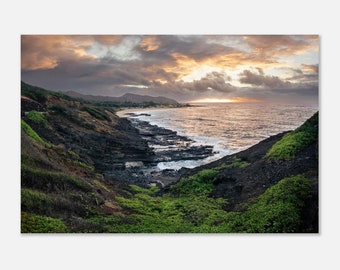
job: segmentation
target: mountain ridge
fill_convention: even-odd
[[[87,95],[74,91],[66,91],[65,94],[75,98],[78,98],[89,101],[99,101],[114,102],[135,103],[154,103],[164,105],[177,105],[179,104],[176,100],[172,99],[162,96],[157,96],[141,95],[129,93],[127,93],[119,97],[104,96],[94,95]]]

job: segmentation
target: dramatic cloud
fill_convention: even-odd
[[[228,93],[236,90],[236,87],[232,86],[230,83],[226,83],[226,81],[229,78],[225,75],[217,72],[213,72],[208,74],[207,75],[207,76],[199,80],[196,80],[192,82],[183,84],[183,88],[188,89],[192,91],[198,91],[202,92],[210,90],[214,90],[218,92]]]
[[[259,70],[259,74],[256,74],[248,70],[244,70],[240,75],[240,82],[246,84],[248,84],[256,86],[262,86],[264,87],[277,89],[278,88],[290,88],[292,84],[288,81],[284,81],[279,78],[280,77],[274,76],[265,76],[262,70],[260,68]]]
[[[192,100],[196,98],[219,98],[238,97],[255,99],[259,98],[275,99],[288,95],[304,98],[307,93],[317,101],[318,95],[318,68],[319,36],[294,35],[252,35],[248,36],[236,35],[118,35],[22,35],[21,40],[21,77],[23,81],[53,90],[64,91],[72,90],[88,94],[119,96],[128,92],[153,95],[164,95],[181,101]]]
[[[82,36],[75,36],[71,38],[67,36],[59,35],[55,35],[51,36],[47,35],[42,36],[38,35],[23,35],[21,39],[21,67],[23,71],[45,69],[53,69],[59,65],[61,61],[72,59],[84,58],[90,61],[95,57],[87,53],[85,49],[88,49],[92,42],[91,40]]]
[[[317,86],[319,80],[318,65],[301,65],[300,67],[295,69],[291,69],[291,73],[293,75],[289,77],[286,79],[296,84],[312,85]]]
[[[252,36],[246,36],[245,39],[248,45],[253,48],[252,53],[257,53],[263,55],[275,57],[279,56],[297,54],[302,54],[306,53],[306,51],[311,49],[314,50],[318,48],[318,36],[307,36],[301,35],[297,36],[281,35],[256,35]]]

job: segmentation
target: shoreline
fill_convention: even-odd
[[[200,160],[203,160],[216,154],[213,150],[213,146],[209,145],[204,146],[202,145],[199,146],[193,145],[194,141],[187,137],[179,135],[175,131],[157,126],[133,117],[128,118],[122,117],[123,119],[127,120],[132,127],[137,130],[141,140],[147,143],[149,149],[154,154],[146,156],[142,159],[138,160],[124,160],[123,167],[114,169],[110,172],[106,172],[106,176],[115,176],[140,185],[159,185],[163,187],[178,180],[184,172],[197,166],[189,168],[182,166],[179,169],[161,168],[160,164],[164,164],[170,162],[188,162]]]
[[[220,150],[217,143],[213,140],[201,140],[193,136],[188,136],[179,129],[173,129],[165,124],[163,125],[162,119],[171,113],[163,112],[170,108],[163,108],[156,107],[152,108],[132,108],[122,110],[115,114],[121,119],[124,119],[131,124],[131,126],[137,129],[141,139],[156,153],[149,159],[153,160],[148,164],[148,168],[152,166],[153,176],[162,177],[161,171],[165,170],[168,174],[171,172],[175,178],[177,172],[190,171],[210,164],[229,156],[235,155],[240,152],[246,150],[266,139],[274,135],[274,134],[269,134],[250,145],[242,148],[236,151],[231,150],[227,151]],[[197,147],[184,151],[174,149],[176,144],[168,143],[176,141],[183,146],[186,144],[192,144]],[[159,121],[153,121],[154,115],[151,111],[160,110],[161,118],[155,118]],[[208,155],[201,156],[202,151],[210,151]],[[139,173],[137,163],[136,164],[135,172]],[[274,133],[278,135],[281,131]],[[170,137],[175,135],[176,139]],[[164,138],[157,138],[162,135]],[[161,154],[162,150],[165,155]]]

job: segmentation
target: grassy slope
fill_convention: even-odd
[[[272,146],[266,155],[266,157],[276,160],[289,160],[295,157],[298,151],[311,144],[316,142],[318,139],[318,112],[317,112],[301,126],[292,132],[285,135],[282,139]]]
[[[292,177],[283,179],[277,184],[269,189],[252,203],[246,206],[244,212],[227,212],[223,210],[223,205],[227,203],[224,199],[219,198],[217,199],[211,198],[203,193],[197,194],[196,190],[190,195],[185,187],[184,192],[185,196],[178,196],[171,194],[164,195],[161,197],[152,196],[152,190],[142,189],[136,187],[136,192],[129,198],[117,197],[118,201],[122,207],[126,207],[133,211],[131,215],[106,219],[97,217],[96,221],[101,220],[109,232],[139,232],[172,233],[179,232],[188,233],[192,232],[197,233],[275,233],[279,232],[290,233],[301,231],[300,226],[302,223],[302,211],[304,210],[305,202],[310,197],[311,189],[311,182],[302,175],[297,175]],[[199,182],[200,175],[192,176]],[[182,189],[180,183],[176,188]]]
[[[117,194],[115,185],[104,180],[102,176],[94,172],[90,164],[86,164],[78,160],[77,156],[70,151],[59,146],[51,145],[47,147],[42,143],[35,140],[23,132],[22,137],[21,168],[21,207],[22,213],[21,228],[22,232],[74,232],[91,230],[92,224],[87,222],[87,218],[94,212],[100,212],[104,213],[117,211],[118,207],[115,206],[114,198]],[[33,224],[35,220],[38,224]]]
[[[95,172],[93,164],[89,159],[60,144],[56,145],[42,138],[39,129],[49,132],[53,135],[54,131],[51,121],[57,119],[68,120],[75,125],[80,124],[79,128],[94,129],[89,125],[84,125],[85,121],[68,109],[77,104],[75,100],[61,94],[22,84],[22,93],[35,107],[45,110],[44,114],[35,110],[27,112],[22,112],[21,129],[21,208],[22,212],[21,221],[21,232],[52,232],[50,233],[92,231],[92,227],[97,225],[87,221],[93,213],[115,213],[121,211],[114,198],[118,193],[123,194],[124,188],[117,189],[117,184],[106,181],[103,176]],[[102,108],[97,109],[104,121],[112,123],[112,121]],[[93,116],[89,115],[86,120],[90,123]],[[61,108],[61,112],[54,111],[55,108]]]
[[[21,232],[59,233],[80,232],[119,232],[162,233],[191,232],[195,233],[212,232],[300,232],[305,204],[310,198],[311,187],[310,180],[303,175],[294,175],[281,180],[259,197],[242,205],[242,212],[226,212],[223,207],[228,203],[226,199],[210,197],[210,193],[215,185],[217,173],[232,168],[242,168],[249,166],[247,162],[237,159],[228,164],[204,171],[182,179],[170,188],[168,192],[159,193],[157,188],[144,189],[137,186],[126,186],[122,183],[106,180],[94,170],[92,162],[62,145],[55,145],[41,138],[38,131],[41,125],[50,129],[49,117],[42,117],[33,111],[31,117],[23,116],[21,147],[22,174],[21,185]],[[75,100],[23,84],[23,94],[45,106],[48,113],[56,113],[57,108],[65,108],[69,105],[75,106]],[[110,122],[109,117],[104,108],[93,105],[85,105],[89,108],[81,110],[88,113],[87,120],[95,119],[99,123]],[[60,119],[67,118],[76,125],[80,124],[72,112],[62,109],[58,112]],[[301,127],[300,132],[306,134],[311,131],[314,135],[315,117],[310,128]],[[82,125],[83,129],[91,129],[94,133],[98,127]],[[54,103],[50,104],[51,96]]]

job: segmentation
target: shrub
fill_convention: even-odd
[[[37,124],[41,125],[45,127],[47,124],[47,120],[45,116],[41,113],[34,110],[31,111],[27,113],[27,118],[33,122]]]
[[[71,150],[68,150],[67,152],[72,158],[77,159],[79,158],[79,154]]]
[[[131,211],[130,215],[121,217],[114,226],[107,229],[112,232],[142,232],[146,233],[151,232],[161,233],[192,232],[201,232],[209,230],[209,226],[214,227],[225,222],[226,213],[222,208],[226,202],[224,199],[219,199],[209,198],[205,196],[199,196],[173,197],[169,195],[164,195],[160,197],[152,197],[153,193],[151,189],[145,189],[134,186],[133,188],[136,193],[129,198],[117,197],[116,198],[120,206]]]
[[[222,164],[221,166],[214,168],[218,170],[219,170],[235,168],[243,168],[249,165],[249,163],[248,162],[243,160],[240,158],[234,157],[231,164]]]
[[[58,98],[61,99],[68,101],[70,101],[74,100],[73,98],[65,94],[58,92],[57,92],[46,90],[49,94]]]
[[[93,130],[95,129],[95,125],[92,124],[87,122],[80,118],[77,114],[73,112],[69,109],[63,106],[59,105],[52,105],[48,106],[49,111],[50,110],[56,115],[58,115],[64,117],[74,123],[82,127]]]
[[[172,194],[176,194],[180,196],[197,195],[195,196],[201,195],[205,195],[209,194],[212,190],[214,186],[213,183],[218,172],[218,170],[214,169],[207,169],[201,171],[195,175],[180,179],[181,180],[170,188]]]
[[[54,105],[50,105],[46,108],[49,110],[53,111],[54,114],[59,115],[66,115],[68,114],[68,110],[64,107],[63,106],[56,104],[52,104]]]
[[[95,179],[94,181],[93,179],[93,184],[98,187],[108,192],[112,192],[111,191],[105,184],[100,181]]]
[[[43,103],[47,100],[48,92],[44,89],[38,87],[32,86],[29,85],[23,82],[21,82],[21,94],[30,98],[38,102]]]
[[[93,165],[89,165],[81,161],[77,160],[72,162],[74,163],[72,164],[79,166],[88,170],[93,171],[95,170],[95,167]]]
[[[22,189],[21,192],[21,209],[24,211],[32,211],[38,213],[50,213],[52,210],[53,204],[53,200],[46,194],[38,191],[27,189]]]
[[[297,176],[286,178],[278,182],[277,184],[270,188],[256,200],[256,203],[249,207],[247,211],[243,215],[243,228],[245,232],[276,233],[280,232],[283,233],[287,233],[298,232],[302,221],[301,218],[302,211],[306,201],[311,195],[311,181],[300,175]]]
[[[87,112],[92,116],[100,120],[105,120],[111,122],[111,118],[106,114],[105,110],[97,108],[86,106],[85,105],[82,109]]]
[[[69,101],[74,100],[73,98],[62,93],[48,90],[36,86],[32,86],[25,83],[21,81],[21,94],[41,103],[45,103],[46,102],[49,95],[62,99]]]
[[[70,188],[77,189],[75,190],[89,191],[89,187],[85,185],[82,181],[70,175],[62,174],[64,173],[48,172],[37,169],[33,169],[22,165],[21,172],[21,182],[22,186],[27,187],[33,188],[50,192],[60,190],[64,191]]]
[[[66,225],[59,219],[44,216],[22,212],[21,215],[21,233],[64,233],[69,232],[69,231]]]

